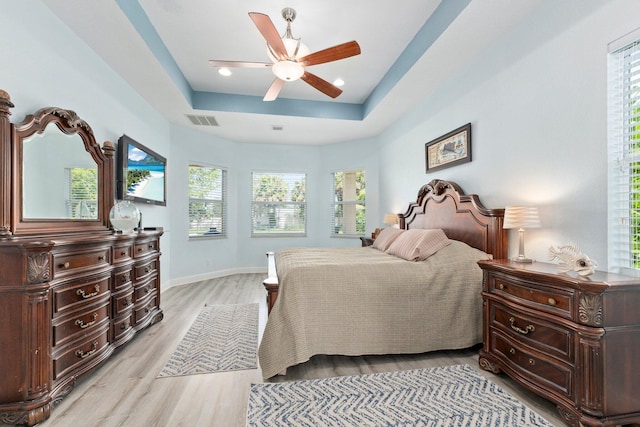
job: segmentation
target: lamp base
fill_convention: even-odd
[[[520,257],[511,258],[511,261],[522,263],[533,263],[534,261],[533,259],[522,257],[518,256]]]

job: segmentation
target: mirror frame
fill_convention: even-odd
[[[10,231],[14,236],[46,234],[58,234],[82,232],[87,233],[103,231],[110,231],[109,222],[109,214],[114,198],[114,191],[113,182],[114,178],[113,159],[115,150],[112,142],[106,141],[102,149],[96,141],[91,127],[73,111],[54,107],[39,109],[35,114],[28,115],[21,124],[11,125],[11,149],[12,157],[11,161],[12,179],[11,216]],[[37,133],[42,133],[51,122],[55,124],[60,131],[68,135],[78,134],[84,143],[84,148],[96,163],[98,180],[98,202],[97,219],[66,219],[24,218],[23,213],[23,141]]]

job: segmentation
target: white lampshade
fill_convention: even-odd
[[[517,257],[512,260],[523,263],[531,263],[533,260],[525,256],[524,245],[524,229],[533,228],[540,228],[541,226],[538,209],[535,207],[513,206],[507,206],[505,209],[503,228],[508,229],[515,228],[519,229],[519,253]]]
[[[536,207],[514,206],[506,206],[505,212],[503,228],[507,229],[514,228],[520,228],[524,229],[533,228],[540,228],[541,224],[538,210]]]
[[[384,215],[384,224],[389,225],[393,225],[398,223],[398,218],[396,214],[388,213]]]

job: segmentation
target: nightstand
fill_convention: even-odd
[[[373,244],[374,240],[373,238],[365,237],[360,237],[362,247],[365,247],[370,246]]]
[[[517,382],[543,397],[556,403],[558,411],[568,425],[604,426],[640,423],[640,326],[640,279],[600,271],[588,277],[579,277],[575,273],[559,274],[555,264],[539,263],[521,264],[504,259],[478,262],[483,271],[483,346],[479,355],[480,367],[494,373],[504,372]]]

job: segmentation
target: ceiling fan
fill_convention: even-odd
[[[356,41],[352,41],[331,47],[311,54],[308,48],[298,39],[294,38],[291,33],[291,24],[296,16],[296,11],[292,8],[283,8],[282,15],[287,22],[286,33],[281,38],[268,15],[254,12],[248,14],[267,43],[267,53],[272,62],[252,62],[209,60],[210,64],[217,67],[256,68],[271,68],[276,77],[264,96],[263,101],[275,101],[285,82],[301,79],[321,92],[333,98],[338,96],[343,92],[339,88],[306,70],[306,67],[330,62],[361,54],[360,47]]]

